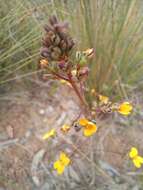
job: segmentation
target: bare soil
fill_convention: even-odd
[[[24,87],[19,88],[15,91],[1,95],[0,102],[0,149],[1,153],[0,160],[0,189],[9,190],[23,190],[42,189],[42,185],[45,185],[45,181],[47,176],[46,164],[49,163],[50,155],[52,155],[52,149],[50,153],[47,151],[48,143],[42,140],[42,135],[54,126],[59,127],[65,123],[70,124],[77,116],[80,112],[80,107],[73,91],[68,87],[61,85],[57,88],[53,87],[53,83],[45,83],[41,85],[41,82],[36,82],[30,90],[23,88]],[[127,154],[131,146],[135,146],[138,147],[143,155],[143,136],[142,115],[137,116],[136,112],[133,117],[129,117],[129,119],[116,116],[114,118],[117,122],[113,122],[111,118],[103,122],[100,122],[100,127],[93,145],[93,151],[96,155],[97,161],[101,160],[99,164],[108,174],[108,170],[114,168],[121,174],[128,176],[132,170],[135,175],[137,171],[130,162],[128,165],[128,158]],[[136,102],[140,110],[140,104],[137,100],[133,98],[134,104]],[[43,165],[39,166],[37,163],[43,162]],[[38,171],[35,169],[32,167],[38,167]]]

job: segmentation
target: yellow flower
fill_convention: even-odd
[[[132,147],[129,153],[129,156],[132,160],[135,166],[135,167],[140,168],[142,166],[143,162],[143,157],[142,157],[138,155],[138,150],[134,147]]]
[[[131,104],[128,102],[124,102],[121,104],[120,105],[118,109],[118,112],[121,114],[125,115],[129,115],[131,112],[133,108]]]
[[[63,152],[60,154],[60,160],[63,164],[64,166],[68,166],[70,162],[70,160],[68,156]]]
[[[68,125],[65,124],[61,127],[61,131],[65,133],[67,133],[70,129],[71,127]]]
[[[137,157],[133,159],[133,161],[134,165],[138,168],[142,168],[141,167],[143,163],[143,157],[139,156],[137,156]]]
[[[79,126],[80,124],[83,128],[83,132],[84,136],[88,136],[86,137],[93,135],[95,132],[96,134],[97,128],[96,124],[91,121],[90,121],[85,118],[81,118],[79,121]]]
[[[86,126],[89,121],[89,120],[86,119],[86,118],[82,118],[79,120],[79,124],[82,126]]]
[[[58,174],[60,175],[61,174],[64,172],[65,166],[60,162],[62,161],[57,160],[54,164],[54,169],[56,169]]]
[[[51,130],[43,135],[42,139],[45,140],[51,137],[53,137],[57,134],[56,133],[55,129],[51,129]]]
[[[92,123],[93,122],[88,122],[88,123],[84,128],[83,132],[85,136],[90,136],[94,134],[95,132],[96,134],[97,129],[96,124]]]
[[[69,157],[63,152],[61,152],[60,155],[59,161],[58,159],[55,163],[54,161],[54,166],[53,166],[55,170],[56,168],[57,172],[59,175],[63,173],[65,168],[65,167],[69,165],[70,161]]]
[[[99,101],[104,104],[107,104],[109,102],[109,98],[107,96],[99,95]]]
[[[138,150],[134,147],[132,147],[129,153],[129,156],[131,159],[136,157],[138,154]]]

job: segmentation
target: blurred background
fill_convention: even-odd
[[[77,0],[54,0],[35,0],[23,1],[19,0],[5,1],[1,0],[0,13],[0,23],[1,27],[0,38],[0,86],[5,85],[14,80],[15,77],[24,78],[34,74],[37,70],[37,61],[39,54],[39,50],[41,43],[41,39],[43,31],[43,25],[48,22],[48,19],[51,14],[56,14],[61,20],[67,20],[70,24],[70,31],[76,41],[77,49],[82,50],[93,47],[95,50],[95,56],[90,66],[91,70],[89,80],[89,85],[95,88],[100,92],[106,92],[107,95],[111,93],[117,96],[125,95],[124,90],[130,91],[134,89],[141,89],[143,77],[142,76],[143,68],[142,64],[143,48],[142,38],[143,16],[142,12],[143,4],[142,0],[106,0],[108,1],[100,0]]]

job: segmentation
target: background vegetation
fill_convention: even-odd
[[[142,11],[143,3],[141,0],[88,0],[78,0],[80,1],[72,0],[69,1],[65,0],[27,0],[15,0],[7,1],[9,0],[1,1],[0,12],[0,83],[1,85],[16,78],[22,77],[26,78],[30,75],[32,75],[37,72],[37,63],[40,45],[43,29],[43,25],[47,22],[48,18],[51,14],[55,14],[62,20],[66,19],[70,24],[70,31],[75,39],[76,40],[78,49],[83,50],[89,47],[95,47],[95,57],[91,63],[91,71],[89,81],[90,86],[107,95],[111,93],[117,95],[126,95],[125,90],[130,90],[141,87],[143,78],[142,76],[143,70],[142,57],[143,59],[143,41],[142,43],[143,17]]]

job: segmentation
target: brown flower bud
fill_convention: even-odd
[[[55,52],[58,54],[60,55],[58,56],[61,56],[61,52],[62,53],[60,48],[58,47],[54,47],[53,50]]]
[[[67,45],[65,41],[63,40],[61,40],[60,45],[60,49],[61,47],[62,51],[65,51],[67,47]]]
[[[51,42],[49,38],[43,38],[42,41],[42,45],[48,47],[51,45]]]
[[[57,46],[59,45],[61,39],[60,38],[58,35],[56,35],[53,41],[54,45]]]
[[[51,58],[56,61],[57,61],[60,57],[58,53],[53,51],[51,54]]]
[[[78,74],[78,79],[81,80],[86,80],[87,77],[89,72],[89,68],[87,67],[83,67],[79,70],[77,76]]]
[[[50,57],[50,53],[48,48],[44,47],[42,48],[41,49],[41,56],[46,57],[44,58],[49,58]]]
[[[68,24],[66,23],[60,23],[57,18],[56,16],[52,16],[49,20],[50,25],[51,26],[47,25],[45,27],[46,34],[42,41],[43,48],[42,48],[41,52],[41,56],[42,56],[49,59],[47,60],[56,61],[65,60],[67,63],[66,59],[67,61],[66,57],[68,57],[69,52],[72,48],[74,44],[74,43],[72,39],[67,33]]]
[[[54,29],[48,25],[45,25],[44,28],[46,32],[52,31]]]
[[[54,15],[50,17],[49,21],[51,25],[53,25],[59,22],[58,21],[58,20],[56,16]]]

